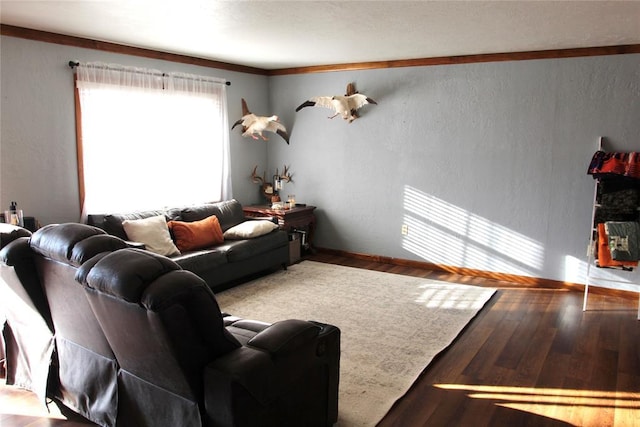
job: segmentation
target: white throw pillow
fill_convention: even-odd
[[[162,255],[168,256],[179,255],[180,252],[173,242],[170,235],[165,217],[162,215],[155,216],[136,220],[123,220],[122,225],[129,240],[144,243],[147,250]]]
[[[223,235],[225,239],[244,239],[257,237],[269,233],[278,227],[278,225],[271,221],[267,220],[248,220],[237,225],[227,230]]]

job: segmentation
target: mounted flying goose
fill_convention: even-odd
[[[296,112],[300,111],[302,108],[307,107],[319,106],[331,109],[335,111],[335,115],[328,117],[331,119],[339,115],[350,123],[358,117],[357,110],[367,104],[377,104],[377,102],[363,94],[359,94],[355,89],[353,83],[349,83],[347,87],[347,92],[344,96],[340,95],[332,96],[323,96],[311,98],[296,108]]]
[[[249,111],[245,100],[243,98],[242,100],[243,117],[235,122],[231,129],[233,130],[236,126],[241,125],[243,131],[242,136],[246,137],[250,136],[252,138],[257,140],[258,136],[264,140],[269,140],[263,134],[264,131],[276,133],[279,135],[289,144],[289,138],[285,126],[280,123],[277,115],[273,115],[268,117],[264,116],[257,116]]]

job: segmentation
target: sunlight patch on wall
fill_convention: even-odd
[[[640,285],[639,283],[640,271],[637,267],[632,271],[623,271],[618,269],[600,268],[596,267],[594,262],[589,272],[589,285],[593,286],[640,292]],[[565,256],[565,281],[576,283],[586,284],[587,280],[587,268],[588,266],[585,254],[585,260],[581,260],[571,256]]]
[[[585,283],[586,277],[587,267],[587,263],[574,257],[566,255],[565,257],[564,268],[564,280],[569,282],[578,283]]]
[[[425,193],[411,186],[405,186],[404,195],[404,210],[406,211],[403,223],[408,225],[409,234],[403,238],[403,248],[432,263],[459,266],[476,269],[528,276],[535,276],[542,268],[544,260],[544,249],[540,243],[528,237],[509,229],[480,216]]]

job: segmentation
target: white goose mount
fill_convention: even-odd
[[[348,83],[345,95],[325,96],[313,97],[306,101],[296,108],[296,112],[300,111],[302,108],[318,106],[331,109],[336,113],[328,118],[332,119],[339,115],[350,124],[352,122],[359,117],[357,110],[368,104],[373,104],[377,105],[377,102],[371,98],[363,94],[359,94],[355,89],[354,83]]]
[[[245,101],[242,97],[242,118],[236,121],[231,128],[233,130],[236,126],[241,125],[243,131],[242,136],[246,137],[250,137],[257,140],[260,136],[265,142],[269,139],[263,135],[263,132],[271,132],[276,133],[282,137],[288,145],[289,143],[289,136],[284,125],[280,123],[277,115],[267,116],[258,116],[250,112]]]

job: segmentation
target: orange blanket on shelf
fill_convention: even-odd
[[[594,175],[594,178],[610,176],[616,176],[640,179],[640,152],[632,152],[628,153],[620,152],[611,152],[597,151],[593,156],[588,169],[588,174]]]
[[[609,244],[609,240],[606,232],[604,223],[597,224],[598,244],[597,252],[598,264],[599,267],[638,267],[638,261],[617,261],[612,259]]]

